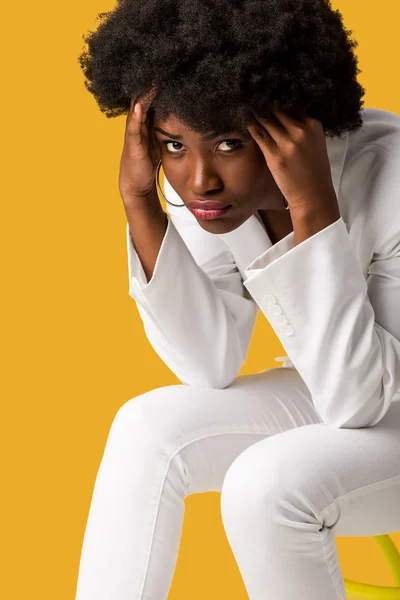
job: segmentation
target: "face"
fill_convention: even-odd
[[[272,176],[260,148],[248,130],[244,131],[237,130],[223,135],[209,134],[208,138],[190,130],[179,120],[172,115],[165,121],[161,121],[155,114],[153,124],[155,138],[159,144],[163,169],[166,177],[185,205],[192,201],[212,201],[225,205],[230,204],[231,208],[221,217],[206,220],[198,215],[194,215],[201,227],[212,233],[227,233],[237,228],[258,210],[284,210],[281,193]]]

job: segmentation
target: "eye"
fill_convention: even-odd
[[[178,142],[174,141],[175,142],[167,141],[163,141],[163,144],[166,148],[167,146],[167,152],[171,154],[175,154],[179,153],[179,149],[178,152],[175,152],[168,149],[168,145],[171,144],[176,144],[181,146],[183,145]]]
[[[242,147],[242,145],[241,140],[237,139],[232,139],[228,140],[225,140],[220,143],[223,144],[236,144],[234,148],[229,149],[229,151],[232,151],[241,147]]]
[[[230,139],[228,140],[224,140],[219,143],[222,144],[235,144],[235,148],[228,148],[228,151],[223,151],[224,153],[228,153],[232,152],[237,149],[242,147],[242,143],[241,140],[237,139]],[[183,145],[178,142],[174,141],[163,141],[162,144],[167,148],[167,152],[170,154],[179,154],[181,150],[180,148],[175,148],[175,151],[169,149],[168,146],[169,144],[181,146]]]

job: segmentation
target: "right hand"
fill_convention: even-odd
[[[120,163],[119,182],[119,188],[124,204],[131,206],[143,206],[153,198],[157,198],[159,205],[155,182],[156,170],[161,157],[159,144],[154,135],[154,131],[148,111],[156,93],[155,87],[136,101],[132,97],[129,111],[127,116],[123,150]],[[135,103],[138,107],[138,113],[134,112]]]

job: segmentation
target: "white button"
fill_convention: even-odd
[[[285,335],[290,336],[288,335],[293,335],[294,331],[294,329],[289,325],[285,325],[282,330]]]
[[[277,324],[281,325],[285,325],[288,321],[286,317],[282,314],[283,315],[278,315],[275,320]]]
[[[266,309],[269,314],[274,315],[278,315],[282,313],[282,311],[281,307],[277,304],[268,305]]]
[[[272,294],[268,294],[264,295],[262,300],[268,305],[275,304],[276,302],[276,297]]]

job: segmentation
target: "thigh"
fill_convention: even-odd
[[[228,388],[220,389],[195,387],[179,384],[156,388],[132,398],[119,409],[116,417],[126,418],[129,412],[140,414],[153,428],[161,430],[172,427],[184,435],[196,431],[242,431],[246,433],[259,432],[274,434],[296,427],[322,422],[313,404],[309,390],[295,368],[276,367],[258,373],[238,377]],[[156,418],[162,413],[163,419]]]
[[[277,506],[295,508],[294,513],[310,519],[310,523],[317,521],[336,535],[351,536],[367,536],[400,531],[400,401],[394,401],[381,421],[375,427],[354,429],[328,427],[324,423],[312,424],[305,427],[288,430],[277,435],[260,441],[244,451],[231,465],[223,485],[223,492],[230,498],[235,497],[240,504],[248,507],[255,498],[263,507],[268,502],[275,502]]]
[[[331,504],[322,509],[320,515],[321,520],[330,526],[334,535],[343,536],[369,536],[400,531],[400,401],[394,401],[380,423],[371,428],[330,430],[322,453],[326,459],[326,468],[331,469],[332,481],[338,483],[334,488],[336,495]]]
[[[226,471],[237,456],[247,448],[261,439],[278,434],[292,428],[322,422],[313,405],[308,389],[295,369],[278,367],[255,374],[238,377],[231,385],[224,389],[200,388],[183,385],[172,385],[154,389],[131,399],[119,409],[110,436],[116,443],[124,446],[130,455],[145,456],[149,465],[156,464],[160,455],[166,457],[182,473],[186,473],[187,485],[187,494],[206,491],[220,491]]]

